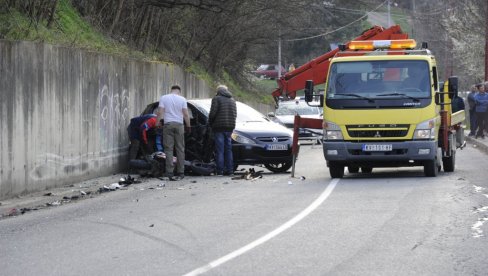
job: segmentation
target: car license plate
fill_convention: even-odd
[[[365,151],[371,152],[372,151],[392,151],[392,144],[363,144],[362,146],[362,150]]]
[[[266,149],[269,150],[287,150],[287,145],[285,144],[268,144],[267,146],[266,144]]]

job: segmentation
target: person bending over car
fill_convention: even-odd
[[[138,154],[140,147],[144,156],[148,155],[152,153],[152,146],[148,144],[147,132],[152,129],[156,128],[157,124],[157,116],[154,114],[148,114],[132,118],[129,125],[127,129],[129,137],[130,143],[129,156],[129,160],[136,159]]]

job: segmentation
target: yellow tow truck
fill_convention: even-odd
[[[342,178],[346,167],[350,173],[371,173],[374,167],[388,167],[422,166],[425,176],[436,177],[442,166],[445,172],[452,172],[455,168],[456,149],[465,146],[461,123],[464,121],[464,109],[453,113],[450,101],[458,96],[458,77],[451,77],[443,83],[438,78],[438,68],[435,58],[424,42],[418,49],[415,39],[397,39],[395,40],[369,40],[353,41],[341,46],[339,51],[329,60],[325,89],[323,95],[315,95],[313,80],[307,81],[305,85],[305,100],[310,102],[317,96],[321,97],[320,104],[323,108],[323,152],[332,178]]]

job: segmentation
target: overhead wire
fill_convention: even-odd
[[[307,40],[328,35],[332,33],[334,33],[347,27],[363,19],[368,16],[368,13],[373,12],[377,10],[383,6],[388,0],[385,0],[385,1],[370,11],[365,13],[365,15],[349,23],[334,30],[324,33],[312,36],[300,38],[288,39],[283,39],[283,41],[298,41]]]

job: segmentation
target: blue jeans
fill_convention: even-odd
[[[233,161],[232,146],[231,136],[232,132],[215,132],[214,135],[215,139],[216,169],[218,174],[226,173],[227,174],[233,173],[234,169]]]

